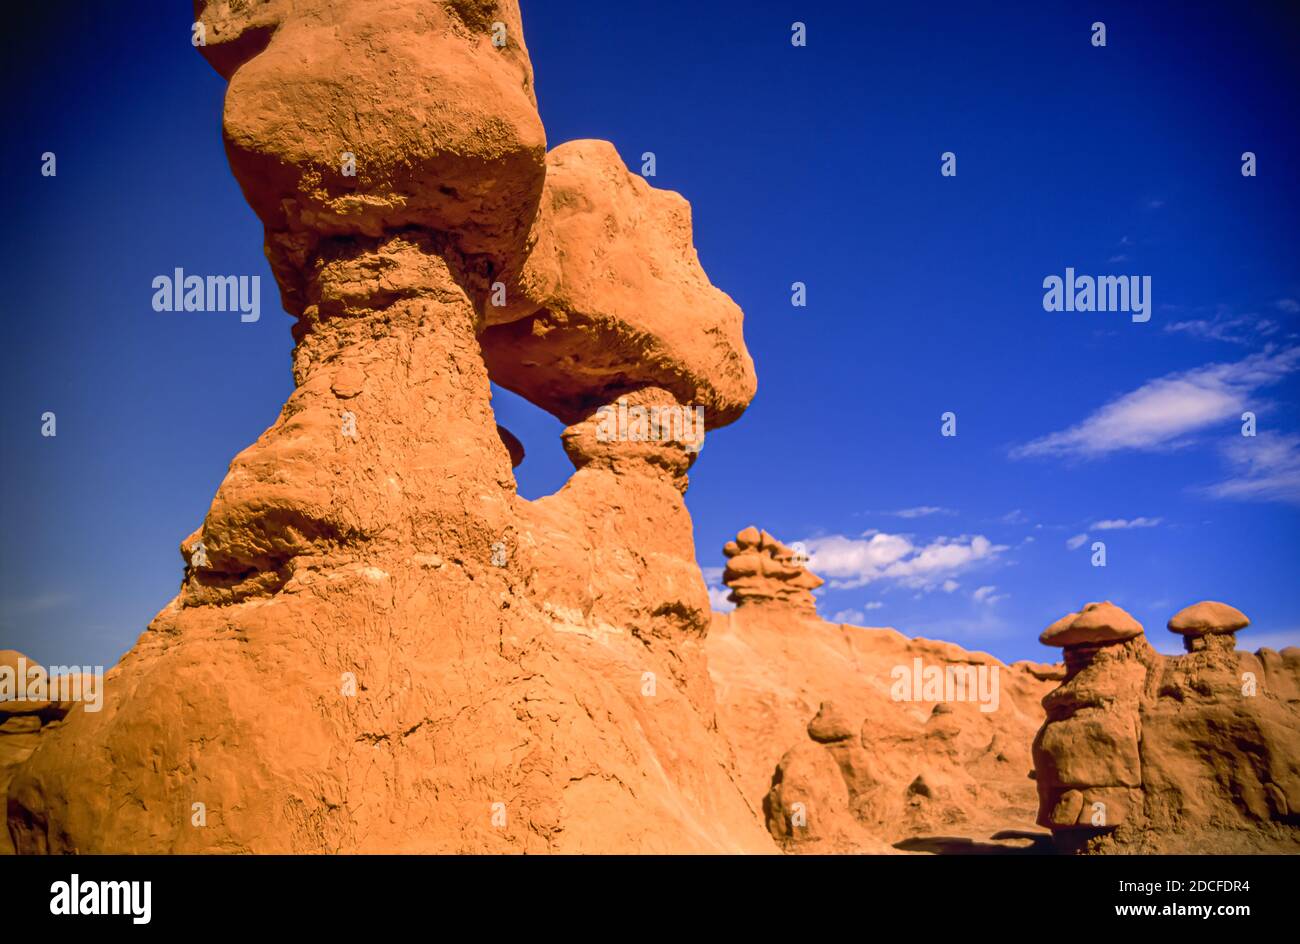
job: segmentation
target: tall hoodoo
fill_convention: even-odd
[[[677,439],[594,435],[597,410],[619,400],[657,409],[702,411],[711,429],[737,419],[756,387],[736,305],[708,282],[692,246],[689,204],[629,173],[607,142],[575,142],[547,152],[516,0],[271,0],[255,4],[197,0],[205,56],[228,82],[222,129],[231,169],[265,229],[266,252],[294,327],[294,390],[276,423],[233,460],[202,524],[182,543],[183,585],[109,677],[103,712],[72,711],[13,775],[8,820],[20,852],[766,851],[772,844],[733,780],[728,747],[716,730],[702,646],[711,616],[682,493],[699,445]],[[512,470],[523,450],[497,427],[490,396],[493,379],[562,418],[575,473],[556,494],[531,502],[518,497]]]

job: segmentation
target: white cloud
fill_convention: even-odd
[[[829,580],[831,588],[846,589],[862,586],[877,581],[893,581],[913,589],[931,589],[942,585],[954,575],[977,563],[994,559],[1009,547],[996,545],[983,535],[938,538],[925,545],[915,544],[908,536],[872,531],[857,539],[838,535],[806,539],[805,543],[810,553],[810,569]]]
[[[838,611],[831,616],[830,622],[839,623],[845,623],[857,625],[866,625],[867,618],[865,612],[882,608],[884,604],[879,601],[868,601],[861,609],[851,608]]]
[[[1076,550],[1086,542],[1088,538],[1088,533],[1081,533],[1066,540],[1066,545],[1069,550]]]
[[[735,604],[728,599],[730,591],[724,588],[709,586],[708,591],[711,608],[716,611],[721,612],[729,612],[735,609]]]
[[[1300,365],[1300,346],[1283,350],[1269,349],[1236,362],[1215,364],[1159,378],[1113,400],[1074,426],[1045,436],[1010,451],[1013,458],[1045,456],[1094,458],[1121,450],[1174,448],[1186,444],[1186,437],[1212,425],[1239,417],[1253,391],[1281,380]]]
[[[706,567],[701,569],[705,579],[712,609],[721,612],[730,612],[736,607],[728,598],[730,591],[721,582],[724,568],[719,567]]]
[[[903,509],[886,513],[890,515],[906,519],[911,519],[939,514],[948,515],[953,515],[957,512],[942,507],[934,506],[918,506],[918,507]]]
[[[1300,302],[1292,298],[1283,298],[1275,301],[1275,307],[1284,312],[1289,313],[1300,313]]]
[[[1234,470],[1234,477],[1205,489],[1208,494],[1218,498],[1279,501],[1300,504],[1300,435],[1261,433],[1254,437],[1239,437],[1228,442],[1221,450]]]
[[[1156,527],[1164,520],[1159,517],[1138,517],[1131,519],[1107,519],[1094,522],[1090,528],[1097,530],[1115,530]]]
[[[945,580],[941,587],[945,593],[952,593],[960,587],[960,584],[956,581],[949,579],[950,580]]]
[[[1008,594],[996,594],[997,587],[993,585],[986,585],[978,588],[972,593],[972,600],[990,605],[1007,598]]]

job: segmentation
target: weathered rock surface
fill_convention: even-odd
[[[702,405],[706,424],[715,429],[736,419],[756,393],[755,370],[741,337],[742,311],[727,295],[710,284],[693,246],[690,204],[678,194],[652,188],[644,178],[629,172],[611,143],[586,140],[561,144],[547,155],[545,185],[527,256],[504,279],[506,304],[484,309],[490,326],[482,335],[484,354],[494,379],[571,423],[620,395],[643,386],[663,387],[683,403]]]
[[[737,419],[756,390],[739,308],[707,279],[692,243],[690,205],[629,172],[610,143],[576,140],[547,152],[516,0],[196,0],[206,57],[229,82],[222,127],[232,171],[265,228],[266,251],[294,326],[294,390],[276,422],[233,460],[202,523],[182,542],[182,586],[109,675],[98,712],[54,699],[0,702],[0,786],[12,845],[20,852],[742,852],[1003,850],[1033,840],[1036,765],[1038,820],[1072,851],[1271,851],[1294,848],[1300,804],[1300,650],[1236,652],[1231,637],[1246,617],[1224,604],[1201,603],[1170,620],[1191,651],[1176,660],[1157,655],[1134,620],[1113,604],[1091,604],[1050,627],[1043,642],[1064,647],[1064,665],[1017,664],[890,630],[831,624],[817,617],[813,592],[822,584],[798,550],[751,526],[725,547],[733,613],[711,613],[683,497],[703,434]],[[492,412],[492,380],[560,417],[574,473],[558,492],[533,502],[518,497],[513,472],[525,450]],[[610,433],[610,415],[687,417],[700,409],[700,427],[636,426]]]
[[[328,240],[383,236],[409,227],[438,235],[441,253],[482,287],[522,249],[544,185],[546,147],[517,0],[371,0],[363,4],[326,0],[271,0],[257,4],[196,0],[196,21],[205,25],[206,44],[199,49],[229,82],[222,127],[231,167],[248,201],[265,225],[267,252],[289,313],[301,314],[310,277],[305,270]]]
[[[1229,627],[1248,623],[1242,613],[1222,604],[1202,603],[1181,612],[1169,625],[1198,644],[1187,656],[1164,657],[1151,648],[1143,634],[1116,639],[1113,627],[1127,627],[1123,610],[1108,615],[1107,642],[1072,634],[1066,646],[1067,674],[1062,685],[1043,699],[1047,718],[1033,745],[1039,800],[1038,823],[1053,830],[1060,847],[1069,851],[1210,852],[1294,851],[1300,848],[1300,819],[1295,813],[1300,787],[1300,650],[1236,652]],[[1059,621],[1044,634],[1044,641],[1063,638]]]
[[[728,559],[722,579],[730,589],[729,600],[737,605],[774,604],[783,612],[794,610],[810,614],[815,613],[815,600],[811,592],[821,586],[824,581],[806,568],[807,555],[801,560],[795,551],[766,532],[751,526],[738,533],[737,538],[724,546],[724,554]]]
[[[54,730],[77,705],[66,696],[70,693],[57,676],[52,682],[44,676],[44,669],[15,650],[0,650],[0,674],[5,682],[0,688],[0,798],[5,797],[11,780],[35,750],[43,732]],[[15,851],[7,830],[0,830],[0,855],[11,854]],[[33,692],[19,680],[30,679],[40,691]],[[20,690],[25,697],[17,697]],[[7,688],[12,682],[13,690]],[[34,672],[42,673],[38,678]]]
[[[536,221],[548,166],[515,2],[285,0],[249,5],[213,1],[196,5],[209,34],[205,54],[230,81],[223,128],[233,171],[266,228],[267,248],[287,309],[295,316],[294,391],[275,425],[235,458],[202,524],[183,542],[184,584],[110,675],[102,712],[74,714],[23,762],[9,789],[8,825],[19,852],[668,852],[775,851],[758,812],[738,787],[728,744],[717,730],[703,644],[711,616],[682,493],[699,445],[596,435],[594,413],[614,395],[669,410],[708,405],[714,426],[736,417],[754,391],[737,310],[698,271],[685,201],[633,179],[593,184],[596,207],[626,214],[612,231],[591,232],[553,195],[546,220]],[[589,352],[562,331],[536,344],[484,343],[493,282],[539,254],[540,231],[557,279],[515,314],[529,317],[545,304],[571,316],[616,354],[595,372],[569,362],[569,351]],[[511,467],[520,457],[494,420],[489,381],[495,371],[521,394],[567,418],[564,443],[576,470],[560,492],[531,503],[517,496]],[[597,299],[602,253],[639,281]],[[604,177],[612,148],[583,145]],[[509,371],[532,360],[543,370],[523,380]],[[341,171],[342,151],[356,155],[356,177]],[[569,193],[560,159],[553,194]],[[704,376],[726,360],[731,379]],[[501,21],[508,44],[492,43]]]
[[[1048,627],[1039,637],[1041,643],[1051,646],[1070,647],[1081,645],[1107,645],[1136,637],[1143,632],[1143,627],[1126,612],[1108,602],[1087,604],[1077,613],[1068,614]]]
[[[1195,651],[1212,644],[1201,638],[1207,636],[1231,635],[1248,626],[1250,621],[1242,612],[1226,604],[1214,601],[1202,601],[1180,611],[1167,622],[1168,630],[1184,636],[1184,645],[1188,652]]]
[[[719,728],[732,744],[746,797],[762,807],[769,832],[787,851],[895,851],[920,838],[936,839],[939,846],[961,837],[982,842],[1005,830],[1033,830],[1035,799],[1029,744],[1042,719],[1041,698],[1053,686],[1035,677],[1024,663],[1010,668],[991,656],[946,643],[909,638],[894,630],[827,623],[816,616],[810,591],[822,582],[795,559],[790,548],[756,528],[747,528],[723,549],[729,557],[725,577],[737,606],[733,613],[715,613],[707,641],[708,663],[716,693]],[[981,712],[978,683],[958,691],[926,691],[925,680],[952,671],[967,680],[996,678],[996,708]],[[910,691],[919,672],[924,684]]]

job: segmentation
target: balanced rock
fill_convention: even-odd
[[[1233,650],[1231,630],[1245,624],[1245,616],[1223,604],[1203,603],[1177,614],[1169,624],[1203,634],[1187,638],[1224,640],[1175,658],[1156,654],[1140,632],[1120,641],[1101,642],[1096,636],[1066,646],[1067,672],[1062,684],[1042,700],[1047,717],[1034,742],[1035,779],[1040,797],[1038,823],[1052,829],[1061,850],[1089,852],[1293,852],[1300,849],[1300,833],[1294,813],[1300,790],[1300,658],[1289,661],[1266,649],[1254,655]],[[1054,623],[1042,640],[1050,644],[1072,630],[1077,619]],[[1112,614],[1101,614],[1108,633],[1132,628]]]
[[[1184,646],[1190,653],[1212,645],[1233,649],[1232,635],[1250,624],[1250,620],[1241,611],[1227,604],[1215,601],[1202,601],[1182,609],[1168,621],[1168,630],[1184,637]],[[1206,637],[1227,637],[1220,640],[1211,640]]]
[[[765,532],[751,526],[738,533],[736,540],[725,545],[724,553],[728,558],[722,581],[732,590],[728,598],[737,605],[770,604],[793,608],[808,613],[815,612],[815,600],[811,592],[825,582],[806,568],[808,558]]]
[[[233,460],[201,524],[182,542],[182,585],[108,677],[102,712],[72,712],[16,770],[8,792],[8,828],[20,853],[772,852],[763,818],[737,785],[730,745],[718,729],[704,645],[712,617],[682,492],[697,442],[601,434],[599,410],[618,401],[672,411],[707,405],[714,426],[739,415],[754,390],[738,310],[705,280],[693,255],[685,200],[652,194],[643,180],[605,180],[610,161],[557,160],[547,219],[537,218],[549,167],[515,0],[273,0],[254,4],[199,0],[205,55],[228,80],[223,128],[232,171],[266,229],[266,250],[294,325],[293,391],[275,423]],[[518,495],[512,468],[521,452],[495,422],[491,385],[495,373],[534,403],[567,418],[564,445],[576,468],[559,492],[530,502]],[[617,236],[598,248],[585,222],[570,228],[560,195],[587,188],[601,211],[615,213]],[[533,296],[517,293],[510,273],[549,272],[563,277]],[[637,286],[602,285],[602,247]],[[546,305],[574,320],[548,340]],[[524,337],[485,336],[508,325],[510,317],[525,325]],[[193,803],[205,804],[207,827],[191,824]],[[497,281],[515,308],[494,310]],[[614,152],[583,145],[574,154]]]
[[[328,239],[383,235],[411,227],[437,235],[458,272],[483,282],[522,251],[543,188],[546,145],[517,0],[467,3],[462,0],[370,0],[361,4],[326,0],[268,0],[256,3],[197,0],[196,19],[205,32],[200,51],[228,82],[222,126],[228,158],[246,198],[266,226],[266,249],[287,310],[298,315],[305,306],[305,268]]]
[[[1080,612],[1068,614],[1052,624],[1040,635],[1039,640],[1044,645],[1061,647],[1110,645],[1131,639],[1143,633],[1143,627],[1128,612],[1108,602],[1086,604]]]
[[[642,176],[629,172],[610,142],[586,140],[563,143],[547,154],[545,186],[526,257],[506,279],[505,305],[484,308],[489,327],[482,334],[483,353],[494,380],[571,423],[640,386],[664,388],[682,405],[700,408],[707,428],[718,428],[735,420],[755,395],[756,381],[753,365],[742,339],[740,307],[708,281],[692,243],[691,206],[679,194],[652,188]]]

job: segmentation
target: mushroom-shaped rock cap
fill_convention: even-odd
[[[646,385],[663,388],[685,406],[702,406],[705,427],[717,428],[737,419],[755,394],[756,375],[742,335],[743,313],[731,298],[710,283],[693,246],[690,204],[677,193],[651,187],[643,177],[629,172],[612,143],[582,139],[561,144],[547,155],[545,185],[526,260],[502,275],[507,304],[484,309],[488,325],[480,340],[492,379],[571,424],[598,406]]]
[[[204,26],[200,51],[229,82],[224,106],[223,129],[230,165],[249,203],[267,227],[267,249],[290,312],[299,315],[304,302],[290,273],[299,266],[310,236],[377,236],[410,227],[445,234],[462,254],[487,256],[498,271],[523,250],[544,184],[546,147],[517,0],[259,0],[255,2],[197,0],[195,22]]]
[[[1180,611],[1171,618],[1167,624],[1169,631],[1189,637],[1196,637],[1214,634],[1233,633],[1248,626],[1250,621],[1241,611],[1229,605],[1215,601],[1201,601]]]
[[[1046,645],[1064,645],[1056,641],[1057,637],[1067,630],[1080,613],[1071,612],[1052,623],[1040,634],[1039,639],[1040,643]]]
[[[1107,645],[1125,641],[1143,633],[1143,626],[1123,609],[1107,601],[1100,603],[1088,603],[1078,614],[1069,614],[1050,625],[1039,637],[1040,644],[1061,647],[1079,645]]]

